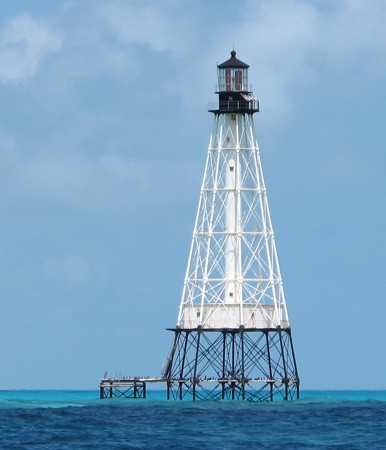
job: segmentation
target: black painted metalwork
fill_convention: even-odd
[[[248,86],[248,71],[249,65],[236,58],[236,51],[232,50],[230,58],[223,63],[218,65],[218,84],[216,92],[218,96],[218,105],[210,107],[209,111],[215,114],[235,114],[239,113],[252,115],[260,110],[259,101],[254,96],[250,86]]]
[[[132,380],[134,381],[122,380],[118,380],[113,379],[109,380],[103,380],[100,384],[100,399],[126,398],[127,399],[146,399],[146,382],[144,381]]]
[[[237,58],[236,57],[236,51],[232,49],[231,53],[231,57],[229,59],[222,63],[218,65],[218,68],[241,68],[248,69],[249,65],[241,61]]]
[[[172,350],[163,378],[167,381],[168,398],[172,399],[213,400],[222,399],[260,401],[272,401],[276,399],[290,400],[299,398],[299,381],[290,328],[264,329],[219,329],[213,330],[199,329],[173,329],[174,335]]]
[[[233,92],[232,94],[226,93],[219,93],[219,102],[217,107],[217,105],[211,108],[209,108],[209,112],[216,114],[232,113],[235,114],[240,113],[249,114],[253,114],[260,111],[260,105],[258,99],[253,99],[247,100],[240,95],[242,94]]]

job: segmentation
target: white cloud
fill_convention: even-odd
[[[190,23],[186,24],[188,29],[194,30],[195,38],[185,43],[184,56],[188,64],[181,64],[175,80],[171,80],[170,84],[186,101],[186,105],[201,107],[204,100],[213,89],[216,74],[215,69],[215,62],[221,62],[227,58],[232,47],[235,46],[240,58],[251,64],[250,81],[256,94],[261,98],[264,114],[260,118],[268,124],[278,125],[278,118],[286,119],[296,108],[296,96],[303,87],[324,80],[320,78],[320,68],[329,74],[338,71],[346,73],[348,77],[360,71],[366,71],[373,75],[386,72],[386,26],[386,2],[379,0],[368,2],[353,0],[314,2],[303,0],[250,0],[244,2],[242,12],[237,19],[224,17],[213,23],[209,31],[198,27],[197,18],[193,16]],[[169,28],[173,30],[175,18],[169,14]],[[201,52],[199,48],[198,43],[203,43]]]
[[[132,199],[130,192],[134,189],[138,192],[142,192],[148,188],[148,174],[144,165],[118,156],[110,155],[95,157],[77,156],[70,153],[66,155],[56,154],[48,155],[44,152],[31,158],[21,157],[15,163],[10,173],[13,183],[13,189],[17,194],[27,198],[44,198],[48,201],[52,201],[56,204],[86,208],[107,208],[116,206]]]
[[[176,9],[174,4],[169,2],[164,4],[156,5],[155,3],[137,2],[117,0],[111,2],[102,2],[97,10],[98,17],[118,39],[123,44],[142,44],[153,50],[158,52],[167,51],[173,54],[180,54],[185,52],[191,41],[193,28],[189,22],[189,15],[176,17]]]
[[[386,3],[380,0],[365,2],[354,0],[346,0],[339,2],[328,1],[322,4],[301,0],[264,0],[257,2],[248,0],[244,16],[231,33],[227,30],[219,35],[216,45],[223,41],[229,45],[233,42],[240,51],[240,57],[251,64],[251,79],[257,94],[263,97],[263,108],[270,113],[285,114],[292,110],[296,89],[305,84],[318,80],[320,68],[346,71],[355,66],[359,70],[367,69],[374,72],[385,71],[386,31]]]
[[[199,169],[195,167],[193,171],[191,164],[164,160],[156,161],[132,160],[121,155],[112,153],[95,156],[77,155],[70,151],[65,153],[42,152],[28,156],[15,149],[13,141],[4,140],[3,152],[0,138],[0,189],[6,198],[10,199],[14,207],[35,201],[39,204],[101,211],[115,210],[132,211],[139,206],[181,201],[181,193],[170,190],[170,183],[185,184],[195,183]]]
[[[43,60],[49,53],[57,51],[61,46],[61,39],[58,33],[53,31],[42,23],[39,22],[28,15],[24,15],[14,17],[6,23],[0,31],[0,81],[5,82],[18,82],[26,80],[34,76]]]
[[[65,96],[67,91],[66,77],[73,71],[85,80],[102,69],[114,71],[130,82],[127,71],[144,70],[130,59],[133,45],[142,44],[157,53],[168,52],[170,56],[165,64],[170,72],[170,93],[179,93],[189,107],[193,105],[203,111],[209,93],[215,82],[215,62],[227,58],[228,51],[234,42],[241,59],[251,64],[250,76],[256,93],[262,100],[265,123],[278,125],[278,117],[288,117],[288,113],[294,109],[294,95],[302,85],[319,80],[319,66],[347,70],[347,65],[362,67],[364,61],[375,70],[384,71],[386,43],[386,3],[377,0],[365,5],[359,1],[326,2],[322,5],[304,0],[266,0],[245,2],[243,11],[235,23],[225,16],[213,23],[210,29],[199,29],[200,18],[181,8],[175,16],[175,2],[165,2],[162,8],[155,3],[112,1],[105,3],[84,3],[56,65],[60,68],[55,73],[63,82]],[[9,189],[13,189],[21,195],[39,197],[47,196],[57,202],[80,206],[103,207],[133,200],[132,193],[153,199],[162,189],[167,176],[175,177],[177,171],[185,182],[191,169],[169,161],[155,161],[131,160],[114,153],[87,155],[70,149],[60,152],[47,149],[31,156],[32,150],[28,154],[16,153],[12,140],[0,139],[1,171]],[[7,23],[0,32],[0,81],[20,81],[32,76],[46,55],[59,49],[61,45],[60,34],[28,16],[18,16]],[[69,12],[60,14],[74,16],[80,4],[68,2]],[[56,19],[65,30],[69,23]],[[151,54],[147,53],[146,58],[151,61]]]

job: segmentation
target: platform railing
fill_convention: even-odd
[[[208,110],[211,111],[230,112],[234,112],[241,111],[239,112],[251,111],[256,112],[260,111],[260,107],[259,100],[255,100],[245,101],[236,101],[216,102],[212,102],[208,104]]]

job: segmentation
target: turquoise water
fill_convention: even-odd
[[[180,402],[166,401],[166,395],[164,391],[158,390],[148,390],[147,395],[147,399],[129,400],[116,399],[99,401],[99,391],[61,390],[0,390],[0,408],[56,408],[73,407],[100,406],[113,405],[118,407],[125,406],[133,406],[143,403],[150,406],[156,403],[176,405]],[[301,400],[297,402],[289,402],[287,406],[300,405],[311,403],[368,402],[386,402],[386,391],[328,391],[308,390],[301,392]],[[288,403],[280,402],[280,406],[284,407]],[[182,402],[186,406],[190,401]]]
[[[303,391],[301,400],[297,402],[279,402],[271,404],[257,404],[246,402],[182,402],[166,401],[164,392],[149,391],[147,400],[98,400],[98,391],[0,391],[0,450],[17,449],[215,449],[276,449],[287,448],[318,449],[386,449],[386,391]]]

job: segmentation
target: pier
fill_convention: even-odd
[[[131,399],[145,399],[146,397],[147,383],[159,383],[166,382],[166,379],[159,377],[126,377],[122,378],[103,378],[99,384],[100,399],[124,398]]]
[[[271,395],[261,395],[269,387],[271,394],[275,384],[278,385],[285,383],[292,385],[296,383],[296,379],[280,380],[266,377],[248,378],[223,377],[183,378],[145,377],[127,377],[121,378],[105,377],[100,382],[99,388],[100,392],[100,399],[146,399],[148,383],[161,384],[165,384],[165,393],[166,399],[214,399],[218,398],[227,399],[244,399],[264,401],[272,400]]]

